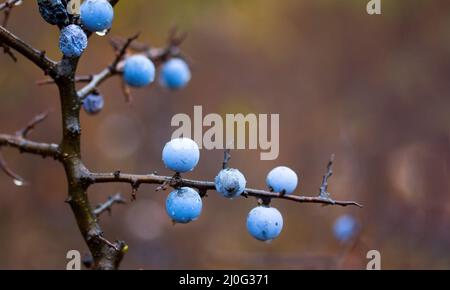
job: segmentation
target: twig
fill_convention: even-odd
[[[3,11],[5,9],[10,9],[15,6],[17,2],[22,1],[20,0],[8,0],[1,3],[0,4],[0,11]]]
[[[90,184],[103,183],[113,183],[146,184],[169,185],[174,188],[183,187],[183,186],[195,188],[201,191],[215,190],[215,183],[209,181],[189,180],[180,178],[177,182],[173,182],[173,177],[167,176],[160,176],[155,174],[143,175],[137,175],[120,173],[119,175],[112,173],[91,173],[88,179],[89,179]],[[311,196],[289,195],[285,195],[278,193],[257,189],[247,188],[245,192],[247,196],[251,196],[259,198],[271,198],[287,200],[302,203],[313,203],[327,205],[350,206],[354,206],[363,207],[359,203],[352,201],[340,201],[329,198],[324,198],[320,196],[315,197]]]
[[[49,74],[51,77],[55,77],[57,74],[56,68],[57,66],[56,62],[48,58],[43,51],[39,51],[23,41],[4,27],[0,25],[0,44],[3,48],[6,46],[15,50],[34,63],[43,70],[45,74]]]
[[[50,112],[50,110],[49,110],[40,114],[35,117],[22,129],[16,132],[16,136],[23,138],[26,138],[31,131],[39,124],[44,121],[45,121],[48,116]]]
[[[0,4],[0,11],[4,10],[4,20],[3,18],[2,26],[6,27],[10,16],[11,14],[12,9],[16,6],[20,4],[19,1],[21,0],[8,0]]]
[[[17,174],[11,169],[10,169],[1,152],[0,150],[0,169],[8,176],[13,179],[14,183],[19,186],[24,185],[26,182],[22,177]]]
[[[126,104],[127,103],[131,103],[133,101],[133,97],[130,88],[122,78],[121,83],[122,91],[125,97]]]
[[[231,151],[230,149],[226,149],[224,152],[224,159],[222,167],[222,169],[224,169],[228,168],[228,165],[231,159]]]
[[[93,212],[96,217],[98,217],[102,214],[106,212],[109,212],[107,213],[111,214],[112,208],[114,204],[125,204],[126,202],[121,193],[118,193],[114,195],[109,197],[107,201],[101,204],[99,204]]]
[[[132,43],[139,37],[140,33],[138,33],[130,37],[129,37],[123,45],[119,48],[115,48],[116,52],[116,57],[110,68],[113,72],[117,72],[118,70],[118,66],[119,62],[123,59],[126,54],[127,50]]]
[[[327,166],[327,171],[323,178],[322,183],[320,188],[320,192],[319,196],[323,198],[330,198],[330,195],[328,191],[328,180],[333,174],[333,165],[335,157],[334,153],[331,157],[329,162]]]

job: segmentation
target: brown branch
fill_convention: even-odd
[[[40,143],[25,139],[21,137],[14,135],[0,134],[0,147],[6,146],[18,149],[22,153],[27,153],[39,155],[43,157],[53,157],[58,160],[61,156],[60,155],[59,146],[56,144],[44,143]]]
[[[40,68],[44,71],[44,73],[54,77],[58,74],[56,70],[57,64],[46,56],[44,51],[40,51],[34,48],[13,34],[4,27],[0,25],[0,45],[4,47],[6,46],[15,50],[31,61]]]
[[[47,111],[40,114],[35,117],[22,129],[16,132],[16,136],[24,138],[26,138],[31,131],[39,124],[46,120],[50,112],[51,111]]]
[[[102,214],[106,212],[109,212],[107,213],[111,214],[112,208],[114,205],[115,204],[125,204],[126,202],[121,193],[118,193],[114,195],[109,197],[107,201],[103,203],[98,205],[93,212],[94,214],[97,218]]]
[[[174,188],[182,187],[183,186],[195,188],[203,192],[211,190],[215,190],[215,184],[214,182],[183,179],[174,179],[173,177],[165,176],[160,176],[155,174],[143,175],[138,175],[119,173],[93,173],[89,176],[87,182],[91,184],[102,183],[128,183],[134,187],[137,187],[142,184],[148,184],[169,185]],[[359,203],[352,201],[339,201],[328,198],[308,196],[292,195],[285,195],[278,193],[257,189],[247,188],[245,191],[245,196],[251,196],[259,198],[273,198],[293,201],[300,203],[313,203],[327,205],[354,206],[363,207]]]

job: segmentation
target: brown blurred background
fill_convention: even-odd
[[[192,62],[193,80],[187,88],[178,92],[171,92],[159,87],[133,91],[135,101],[130,105],[125,103],[117,79],[112,79],[100,88],[106,99],[106,107],[100,115],[91,118],[82,112],[84,162],[93,170],[141,173],[158,172],[168,174],[161,161],[161,151],[174,129],[170,127],[170,120],[175,113],[193,113],[193,105],[202,105],[205,113],[280,113],[280,159],[271,162],[259,160],[259,151],[233,151],[232,165],[245,172],[250,187],[265,188],[265,174],[274,166],[287,165],[301,174],[301,193],[316,194],[330,153],[337,153],[336,166],[330,189],[335,199],[353,199],[365,204],[363,209],[294,204],[286,201],[273,201],[284,215],[285,227],[280,238],[269,244],[257,242],[246,233],[245,218],[255,203],[254,199],[224,200],[212,192],[205,202],[201,219],[191,224],[173,226],[165,214],[164,203],[166,193],[155,192],[153,186],[142,186],[136,202],[114,208],[112,216],[101,217],[101,223],[108,239],[125,239],[131,248],[123,262],[123,269],[220,269],[224,268],[283,269],[365,268],[367,250],[374,249],[381,251],[383,269],[450,269],[450,146],[450,61],[450,1],[382,0],[383,16],[368,16],[364,8],[369,0],[285,0],[161,1],[136,0],[121,2],[117,7],[112,35],[129,36],[141,30],[141,39],[155,46],[163,45],[170,27],[175,24],[190,35],[182,48]],[[3,152],[12,168],[26,178],[30,185],[17,188],[5,174],[0,175],[0,269],[65,269],[67,250],[76,249],[84,253],[86,249],[69,208],[64,202],[66,195],[66,181],[60,164],[34,156],[20,155],[14,150],[4,148]],[[61,131],[57,92],[54,87],[36,87],[35,81],[43,78],[42,73],[21,57],[16,65],[5,55],[0,56],[0,132],[12,133],[41,111],[54,108],[50,118],[33,133],[32,139],[59,142]],[[60,58],[57,46],[58,32],[39,18],[35,1],[25,1],[24,5],[13,11],[9,26],[15,33],[55,58]],[[80,65],[79,74],[97,72],[110,63],[113,55],[106,38],[93,37]],[[346,213],[354,215],[362,225],[363,230],[356,245],[342,245],[333,238],[332,229],[335,218]],[[199,166],[188,178],[212,180],[220,167],[223,152],[203,150]],[[93,206],[116,192],[131,193],[128,185],[99,185],[89,189]]]

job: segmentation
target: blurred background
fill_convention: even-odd
[[[305,205],[282,201],[272,202],[284,215],[285,226],[281,236],[270,244],[258,242],[246,232],[246,215],[257,204],[254,199],[225,200],[212,191],[205,202],[201,219],[190,224],[173,226],[164,210],[165,192],[155,192],[155,186],[141,186],[136,202],[114,208],[112,216],[102,216],[100,222],[109,240],[124,239],[130,248],[122,264],[122,269],[366,269],[368,250],[380,250],[383,269],[450,269],[450,97],[450,1],[382,0],[382,16],[369,16],[366,12],[367,0],[282,0],[220,0],[160,1],[136,0],[119,2],[111,35],[127,37],[140,30],[140,40],[155,46],[164,46],[170,28],[175,24],[189,35],[182,48],[192,64],[193,79],[186,89],[174,93],[158,86],[133,91],[134,103],[126,104],[117,79],[111,79],[100,88],[106,99],[105,109],[94,118],[82,112],[84,162],[90,169],[105,172],[119,169],[125,172],[170,174],[161,161],[161,151],[173,132],[170,122],[173,115],[179,113],[193,114],[193,105],[202,105],[204,114],[250,113],[280,114],[280,157],[274,161],[260,161],[260,150],[234,151],[231,165],[245,172],[250,187],[265,188],[265,175],[276,165],[290,166],[301,175],[300,193],[307,195],[316,195],[330,154],[336,153],[335,175],[330,181],[330,190],[336,199],[355,200],[364,204],[364,209]],[[2,149],[3,154],[11,167],[28,181],[28,186],[17,187],[4,173],[0,174],[0,269],[65,269],[67,250],[87,251],[70,209],[64,202],[67,194],[65,177],[61,164],[35,156],[21,155],[11,149]],[[42,73],[20,56],[17,65],[6,55],[0,55],[0,133],[13,133],[37,114],[50,108],[53,112],[47,121],[33,132],[31,138],[40,141],[59,142],[61,134],[58,95],[54,86],[37,87],[34,82],[43,78]],[[35,1],[26,1],[11,16],[9,26],[16,34],[56,59],[60,58],[57,28],[47,26],[37,12]],[[110,63],[114,55],[106,37],[92,37],[80,65],[79,74],[96,73]],[[186,178],[212,180],[220,168],[224,152],[202,150],[199,167]],[[359,231],[347,242],[338,241],[333,234],[334,221],[345,213],[357,219]],[[118,191],[130,197],[129,185],[109,185],[92,186],[89,192],[93,207]]]

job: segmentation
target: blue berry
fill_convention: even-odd
[[[295,190],[298,184],[298,178],[296,173],[292,170],[290,168],[281,166],[273,169],[267,176],[266,181],[269,188],[273,191],[279,193],[287,194],[292,194]]]
[[[179,89],[185,87],[191,79],[191,73],[187,64],[183,59],[177,58],[173,58],[168,61],[162,66],[160,78],[160,83],[165,86],[171,89]]]
[[[93,115],[98,113],[103,109],[104,105],[104,97],[96,93],[94,93],[89,95],[84,99],[83,103],[83,107],[85,111],[89,114]]]
[[[163,150],[162,157],[164,163],[167,168],[176,172],[181,173],[192,171],[199,162],[200,154],[199,148],[197,144],[192,140],[188,138],[178,138],[172,140],[166,144]]]
[[[143,87],[148,85],[154,81],[155,75],[155,67],[152,61],[143,55],[135,55],[128,58],[125,62],[123,77],[127,84],[133,87]]]
[[[85,0],[81,6],[80,10],[80,14],[81,22],[86,29],[92,32],[100,32],[111,28],[114,16],[114,10],[110,3],[106,0]]]
[[[358,229],[358,224],[354,217],[350,215],[344,215],[340,217],[336,220],[336,221],[333,228],[333,232],[336,238],[337,239],[342,242],[346,242],[348,241],[357,233]]]
[[[77,25],[71,24],[61,30],[59,41],[59,46],[61,51],[65,56],[70,57],[79,57],[84,51],[87,47],[88,43],[87,37],[83,30]]]
[[[280,212],[276,209],[272,207],[264,206],[258,206],[251,211],[248,216],[247,221],[247,229],[250,234],[255,238],[261,241],[270,241],[278,237],[282,231],[283,225],[283,218]]]
[[[67,12],[66,1],[64,0],[38,0],[39,11],[43,19],[48,23],[52,25],[58,25],[59,27],[63,27],[69,23],[69,16]]]
[[[202,200],[200,196],[194,189],[187,187],[182,187],[171,192],[167,198],[166,203],[166,209],[167,213],[174,222],[179,223],[188,223],[195,220],[200,216],[202,209]]]
[[[215,177],[215,181],[216,191],[220,193],[227,198],[233,198],[239,196],[244,192],[246,185],[246,180],[244,176],[240,171],[236,169],[229,168],[223,170]]]

